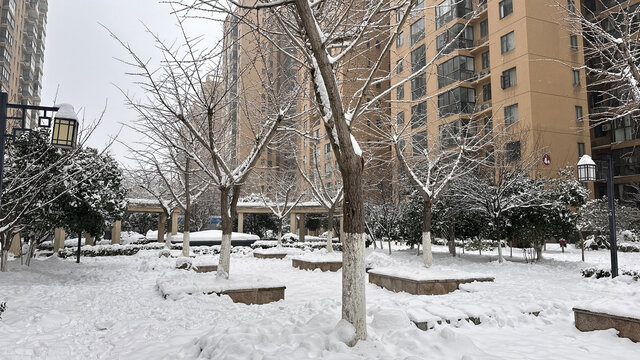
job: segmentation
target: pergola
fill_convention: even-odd
[[[158,224],[158,241],[163,243],[165,232],[165,223],[167,219],[166,209],[170,207],[166,204],[162,204],[154,199],[127,199],[128,206],[126,212],[135,213],[159,213]],[[54,252],[61,248],[64,248],[65,232],[64,228],[56,228],[54,233],[55,237],[54,242]],[[112,229],[111,244],[120,244],[121,238],[121,220],[115,220],[112,225]],[[179,209],[174,208],[169,215],[171,219],[171,235],[177,235]],[[85,234],[85,244],[90,245],[96,244],[94,238]]]
[[[328,213],[326,209],[320,203],[313,201],[308,202],[300,202],[291,210],[289,216],[290,216],[291,232],[294,233],[298,233],[300,241],[304,241],[304,237],[306,234],[306,229],[304,226],[306,219],[306,214]],[[238,202],[236,209],[238,217],[238,232],[243,233],[243,226],[244,214],[272,213],[268,206],[267,206],[262,202]],[[343,217],[340,215],[340,236],[342,239],[343,231]],[[336,206],[335,215],[342,214],[342,206]]]

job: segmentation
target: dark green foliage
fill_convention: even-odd
[[[322,227],[326,228],[328,225],[328,218],[326,214],[307,214],[305,218],[305,225],[308,230],[312,231],[316,231],[322,228]]]
[[[408,200],[406,203],[405,210],[400,218],[399,225],[399,234],[409,245],[413,245],[421,243],[422,231],[422,222],[423,203],[422,198],[417,191],[413,191],[409,196]]]
[[[133,231],[145,235],[148,231],[156,228],[158,224],[158,213],[125,213],[122,220],[122,229],[126,231]]]
[[[243,232],[257,235],[261,238],[263,238],[268,230],[277,231],[277,220],[273,214],[267,214],[260,213],[258,214],[245,214],[244,218],[243,227],[244,225]],[[237,229],[237,217],[235,217],[234,224],[234,228]]]
[[[593,268],[586,268],[581,271],[583,277],[588,277],[586,278],[594,277],[598,279],[611,277],[611,273],[610,270],[601,269],[591,267]],[[636,271],[628,270],[622,270],[619,274],[626,276],[630,276],[635,281],[640,281],[640,272]]]

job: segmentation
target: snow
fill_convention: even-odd
[[[284,282],[261,276],[248,274],[234,276],[230,279],[218,278],[215,273],[198,273],[190,271],[184,271],[176,270],[161,275],[156,282],[159,292],[169,299],[176,300],[188,295],[217,293],[228,290],[234,290],[275,287],[281,287],[285,286]]]
[[[265,254],[282,254],[295,255],[299,254],[303,251],[297,248],[285,247],[273,247],[271,248],[259,248],[254,250],[254,253]]]
[[[78,118],[73,106],[69,104],[65,103],[61,104],[55,106],[59,108],[59,109],[56,113],[55,117],[58,118],[77,120],[78,120]]]
[[[351,136],[351,140],[354,151],[356,155],[361,157],[362,155],[362,151],[357,141],[353,135],[352,133]]]
[[[595,163],[589,155],[585,154],[580,159],[577,165],[579,166],[582,165],[596,165]]]
[[[342,262],[342,252],[335,251],[333,252],[329,252],[325,249],[321,249],[319,250],[305,253],[302,255],[294,257],[294,259],[301,260],[309,262]]]
[[[369,270],[369,273],[404,278],[418,281],[437,280],[460,279],[460,280],[478,278],[488,278],[489,276],[482,274],[477,274],[456,270],[451,268],[434,266],[430,268],[410,266],[392,266],[394,267],[376,268]]]
[[[592,301],[587,301],[579,303],[574,307],[593,312],[599,312],[624,317],[634,318],[640,320],[640,290],[638,292],[622,299],[609,297],[599,298]]]
[[[439,296],[419,296],[388,291],[372,284],[366,284],[368,339],[352,347],[346,346],[350,338],[349,326],[340,322],[342,272],[298,271],[287,261],[267,261],[253,258],[251,253],[233,253],[231,261],[231,281],[255,281],[256,276],[277,279],[287,287],[285,300],[265,305],[234,304],[227,296],[203,295],[180,296],[175,300],[163,299],[156,286],[160,278],[169,284],[172,274],[180,284],[215,283],[214,276],[197,277],[193,272],[174,269],[176,259],[157,257],[158,250],[142,250],[134,256],[83,258],[80,264],[54,257],[43,260],[36,259],[30,268],[21,265],[18,258],[8,263],[9,272],[0,274],[0,302],[7,301],[7,308],[0,321],[0,359],[274,359],[425,359],[520,359],[633,360],[640,351],[640,345],[616,336],[616,330],[581,332],[574,327],[572,307],[598,299],[615,299],[626,306],[640,293],[640,283],[621,278],[611,279],[582,278],[579,270],[586,267],[607,267],[610,253],[603,251],[586,251],[586,263],[580,262],[580,251],[570,246],[563,255],[557,245],[551,243],[543,254],[548,259],[536,264],[522,263],[522,251],[514,249],[514,257],[500,264],[496,262],[496,252],[466,253],[460,258],[450,258],[445,246],[434,246],[434,267],[495,276],[495,282],[464,284],[459,291]],[[421,260],[414,251],[397,246],[391,256],[369,249],[367,259],[383,266],[421,266]],[[639,267],[640,253],[619,253],[620,265],[626,268]],[[482,322],[477,326],[457,319],[449,324],[436,322],[461,317],[478,316]],[[427,331],[420,330],[408,320],[430,320],[435,328]],[[194,261],[213,261],[215,257],[198,257]],[[540,311],[538,318],[528,313]]]
[[[193,232],[190,233],[190,243],[204,242],[211,241],[221,241],[222,237],[222,230],[205,230],[207,231]],[[260,240],[259,236],[250,234],[233,232],[232,235],[232,240]],[[182,243],[183,239],[183,234],[179,233],[175,235],[172,235],[171,240],[174,243]],[[159,232],[150,230],[145,236],[149,239],[157,239]]]

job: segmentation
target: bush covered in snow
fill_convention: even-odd
[[[622,252],[640,252],[640,243],[627,242],[623,242],[618,244],[618,250]]]
[[[309,242],[301,242],[287,243],[283,243],[283,247],[294,248],[305,250],[309,250],[326,249],[326,241],[311,241]],[[251,246],[252,249],[256,249],[260,248],[265,249],[272,248],[277,246],[277,242],[275,241],[262,240],[254,242]],[[338,251],[342,251],[342,244],[333,242],[332,245],[333,249]]]
[[[119,255],[130,256],[135,254],[142,248],[138,246],[134,246],[126,245],[128,246],[116,245],[99,245],[97,246],[85,246],[81,248],[81,256],[87,257],[108,256],[121,256]],[[58,257],[64,258],[76,256],[78,250],[74,248],[66,248],[58,250]]]
[[[0,302],[0,321],[2,318],[2,314],[5,310],[6,312],[6,302]]]
[[[187,257],[179,257],[176,261],[176,269],[191,270],[193,267],[193,262],[191,258]]]
[[[594,277],[597,279],[611,277],[611,273],[610,270],[602,269],[592,267],[590,268],[586,268],[581,271],[583,277],[589,278]],[[635,281],[640,281],[640,272],[631,270],[620,270],[620,274],[624,276],[629,276]]]

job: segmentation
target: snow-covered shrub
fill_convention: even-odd
[[[191,258],[187,257],[179,257],[176,261],[176,269],[189,270],[193,269],[193,263]]]
[[[432,242],[434,245],[445,246],[447,245],[448,241],[444,239],[440,238],[435,238]]]
[[[326,241],[315,241],[313,242],[304,242],[284,243],[282,247],[295,248],[305,250],[309,250],[326,249]],[[277,246],[277,241],[268,241],[262,240],[254,242],[251,246],[252,249],[256,249],[260,248],[265,249],[272,248]],[[334,242],[332,245],[333,249],[337,251],[342,251],[342,244]]]
[[[108,245],[104,246],[98,245],[100,246],[85,246],[81,248],[81,256],[87,257],[108,256],[130,256],[135,254],[139,252],[141,248],[140,246],[132,246],[112,245]],[[58,257],[64,258],[76,256],[77,252],[77,248],[67,248],[58,250]]]
[[[611,273],[610,270],[591,267],[592,268],[586,268],[581,271],[583,277],[589,278],[594,277],[597,279],[611,277]],[[621,270],[620,275],[631,277],[634,281],[640,281],[640,271],[628,270]]]
[[[158,256],[159,258],[166,257],[170,257],[171,255],[171,251],[168,249],[161,249],[163,250],[159,251]]]
[[[634,242],[638,241],[638,236],[631,230],[622,230],[618,235],[617,240],[621,242]]]
[[[297,242],[299,239],[298,235],[293,233],[287,233],[282,236],[282,240],[283,244]]]
[[[623,242],[618,244],[618,250],[621,252],[640,252],[640,244],[631,242]]]
[[[6,302],[0,302],[0,321],[2,318],[2,313],[6,311]]]
[[[594,236],[596,235],[592,235],[588,236],[584,243],[584,247],[592,250],[605,249],[609,249],[610,243],[609,245],[609,241],[607,237],[602,235]]]

